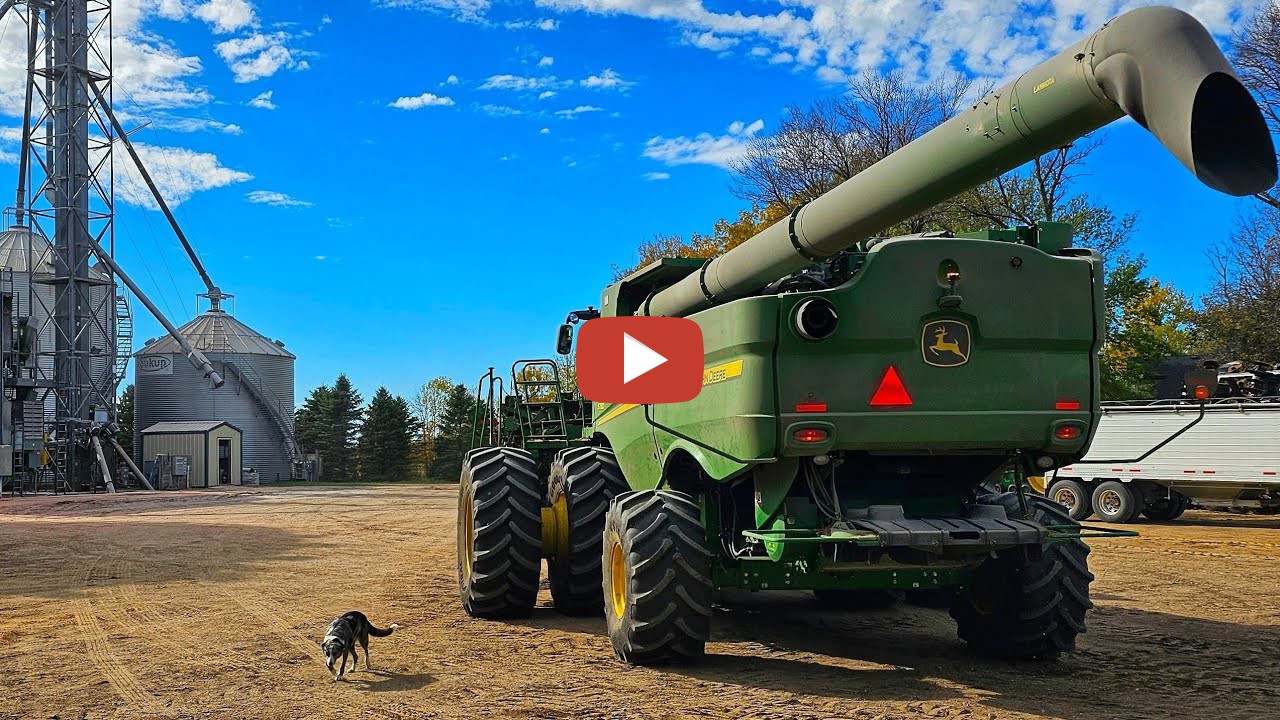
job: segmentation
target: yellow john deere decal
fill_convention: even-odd
[[[737,360],[704,369],[702,386],[724,382],[741,376],[743,372],[743,360]],[[619,416],[632,409],[640,406],[636,404],[620,404],[607,412],[595,421],[596,426],[602,424]]]
[[[596,424],[598,425],[617,417],[629,410],[639,406],[636,404],[622,404],[617,406],[596,420]]]
[[[711,367],[704,370],[702,384],[705,386],[722,382],[741,376],[743,368],[743,360],[736,360],[730,362]]]

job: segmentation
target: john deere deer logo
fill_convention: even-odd
[[[940,367],[956,367],[968,362],[971,350],[971,336],[969,327],[964,322],[953,320],[937,320],[925,324],[922,333],[922,353],[924,361],[930,365]]]

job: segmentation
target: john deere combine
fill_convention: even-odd
[[[695,320],[703,331],[706,369],[701,394],[689,403],[652,406],[588,403],[561,395],[559,384],[535,401],[515,396],[485,425],[491,445],[467,453],[461,479],[458,528],[460,596],[469,614],[491,618],[529,615],[535,602],[542,558],[548,558],[554,604],[568,614],[604,612],[617,657],[635,664],[699,657],[710,632],[713,592],[719,588],[811,590],[824,602],[860,604],[923,590],[947,597],[961,637],[980,653],[1015,658],[1049,658],[1072,648],[1090,607],[1087,533],[1058,507],[1024,492],[1026,477],[1079,460],[1099,419],[1098,352],[1103,335],[1103,264],[1097,252],[1071,246],[1071,228],[1050,223],[1005,230],[876,238],[880,230],[1128,114],[1211,189],[1241,196],[1269,188],[1276,180],[1274,152],[1260,112],[1205,29],[1180,10],[1147,7],[1129,12],[740,246],[711,261],[668,259],[647,266],[603,291],[603,316],[677,316]],[[991,490],[1012,471],[1015,492]],[[568,352],[571,330],[562,327],[560,352]]]

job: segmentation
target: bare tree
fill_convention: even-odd
[[[1280,0],[1273,1],[1233,38],[1235,53],[1235,66],[1242,80],[1254,93],[1273,134],[1280,134]],[[1254,197],[1274,208],[1280,208],[1280,194],[1274,188]]]
[[[1222,358],[1249,359],[1268,361],[1280,360],[1280,297],[1280,208],[1268,207],[1238,223],[1236,231],[1229,241],[1214,248],[1209,255],[1214,274],[1213,287],[1203,299],[1204,309],[1199,322],[1202,341],[1206,350],[1219,354]]]
[[[819,101],[806,108],[789,107],[777,131],[752,139],[746,154],[731,166],[736,175],[734,193],[758,207],[781,206],[790,209],[821,195],[954,116],[963,105],[973,83],[958,73],[920,87],[912,83],[900,70],[886,73],[866,72],[852,81],[846,94],[833,100]],[[928,226],[935,213],[927,213],[907,225]]]

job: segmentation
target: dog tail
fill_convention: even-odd
[[[369,628],[370,634],[376,637],[383,637],[391,635],[394,630],[400,628],[401,626],[393,622],[386,630],[380,629],[371,624]]]

